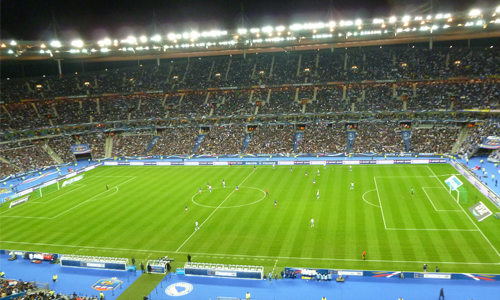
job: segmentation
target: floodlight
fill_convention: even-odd
[[[437,14],[435,18],[438,19],[442,19],[443,18],[443,14]]]
[[[71,43],[72,46],[77,47],[83,47],[84,44],[82,40],[73,40]]]
[[[303,25],[301,24],[294,24],[290,26],[290,28],[292,31],[296,31],[301,30],[303,29]]]
[[[130,36],[125,40],[121,42],[125,42],[129,44],[134,44],[138,41],[137,40],[135,37],[131,36]]]
[[[191,40],[196,39],[200,37],[200,33],[193,31],[190,33]],[[218,33],[213,32],[216,34]]]
[[[385,21],[382,19],[374,19],[373,22],[373,24],[381,24]]]
[[[139,38],[140,42],[144,43],[147,42],[148,39],[146,38],[148,37],[142,36]]]
[[[247,33],[247,29],[241,28],[242,29],[238,29],[237,32],[241,35],[246,34]]]
[[[87,53],[87,49],[82,49],[81,52],[83,53]]]
[[[330,21],[328,24],[329,27],[331,28],[336,26],[336,22],[334,21]]]
[[[389,22],[391,23],[395,23],[397,20],[398,19],[394,16],[393,16],[389,18]]]
[[[450,18],[451,16],[451,14],[447,13],[449,14],[444,14],[443,18]]]
[[[422,17],[420,16],[416,16],[414,20],[417,21],[423,20],[422,19]]]
[[[481,13],[482,12],[478,9],[472,9],[469,14],[469,16],[474,17],[479,16]]]
[[[429,14],[426,18],[427,20],[431,20],[432,18],[431,14],[430,16]]]
[[[446,29],[450,27],[450,25],[445,25],[444,24],[443,29]]]
[[[100,51],[101,52],[105,53],[110,51],[109,50],[108,48],[101,48]]]
[[[253,28],[251,29],[250,30],[251,33],[256,33],[260,32],[260,29],[256,28]]]
[[[271,26],[267,26],[262,28],[262,32],[268,33],[273,31],[273,28]]]
[[[8,51],[9,54],[13,54],[14,53],[10,48]]]
[[[480,26],[484,25],[484,22],[481,20],[480,20],[476,22],[476,25]]]
[[[46,45],[45,44],[41,44],[41,46],[40,47],[44,49],[45,47],[46,49]]]
[[[497,7],[495,11],[496,13],[500,13],[500,6],[498,7]]]
[[[111,45],[111,40],[109,38],[105,38],[105,39],[98,41],[98,45],[102,47],[103,46],[107,46]]]
[[[151,37],[151,40],[156,42],[160,42],[161,40],[161,36],[159,35],[153,35],[155,36]]]
[[[10,45],[14,46],[17,45],[16,41],[14,40],[12,40],[10,44]]]
[[[6,45],[5,44],[1,44],[0,48],[1,47],[2,48],[6,48]]]
[[[404,16],[402,19],[403,22],[407,22],[410,21],[411,17],[409,16]]]
[[[361,19],[357,19],[355,22],[355,25],[358,26],[362,25],[362,20]]]
[[[61,47],[61,42],[59,41],[52,41],[50,44],[51,46],[57,48]]]
[[[283,26],[278,26],[274,29],[278,32],[281,32],[285,30],[285,27]]]

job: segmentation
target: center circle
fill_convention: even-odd
[[[265,199],[266,197],[265,191],[261,189],[253,187],[247,186],[239,186],[239,191],[232,190],[234,191],[229,195],[226,197],[233,197],[235,193],[240,193],[246,189],[251,189],[262,192],[263,196],[259,199],[250,203],[243,204],[239,205],[223,206],[218,206],[208,205],[202,204],[196,201],[195,202],[195,197],[201,195],[198,193],[194,195],[193,195],[191,201],[195,204],[199,206],[210,208],[235,208],[247,206],[255,204]],[[216,188],[212,188],[212,191],[220,189],[228,190],[229,188],[218,187]],[[210,193],[207,191],[203,192],[206,193]]]

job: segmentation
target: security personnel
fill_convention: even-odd
[[[55,292],[53,291],[55,290],[50,290],[49,293],[50,297],[52,298]]]
[[[104,300],[104,295],[102,291],[101,290],[99,297],[100,295],[100,299],[103,300]]]
[[[248,291],[246,294],[246,300],[250,300],[250,294]]]
[[[0,276],[2,279],[5,275],[5,272],[1,271],[0,272]]]
[[[53,282],[56,282],[58,279],[57,275],[55,273],[53,276]]]

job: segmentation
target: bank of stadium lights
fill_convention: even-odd
[[[469,12],[469,16],[472,17],[476,17],[481,15],[481,10],[477,9],[473,9]]]
[[[49,44],[53,47],[56,48],[60,48],[62,45],[60,41],[53,41]]]
[[[382,19],[374,19],[373,22],[373,24],[383,24],[384,22],[384,20]]]
[[[395,16],[393,16],[389,18],[389,23],[396,23],[397,19]]]
[[[243,35],[247,33],[249,31],[247,29],[241,28],[237,30],[238,34]]]
[[[146,36],[141,36],[139,39],[141,43],[146,43],[148,40]]]
[[[14,40],[13,39],[10,43],[11,46],[16,46],[17,44],[18,43]]]
[[[268,33],[273,32],[273,28],[270,26],[266,26],[261,29],[263,31],[261,32]]]
[[[130,45],[135,44],[137,43],[137,39],[134,37],[132,36],[128,36],[130,37],[125,38],[127,39],[121,40],[121,44],[122,43],[132,44]]]
[[[106,39],[100,40],[98,41],[98,45],[101,47],[110,46],[111,44],[111,40],[108,38],[104,38]],[[116,42],[118,42],[117,40]]]
[[[278,26],[274,29],[278,32],[282,32],[286,29],[285,26]]]
[[[161,40],[161,36],[159,35],[155,35],[149,40],[156,42],[160,42]]]
[[[71,42],[71,46],[79,48],[83,47],[84,43],[82,40],[74,40]]]

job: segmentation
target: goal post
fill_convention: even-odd
[[[457,203],[461,203],[460,200],[460,199],[464,196],[459,194],[463,193],[463,190],[465,189],[460,190],[459,188],[464,184],[454,175],[452,175],[452,176],[446,179],[445,182],[448,186],[449,188],[449,192],[453,197],[452,192],[455,191],[457,192],[457,197],[456,199]]]

